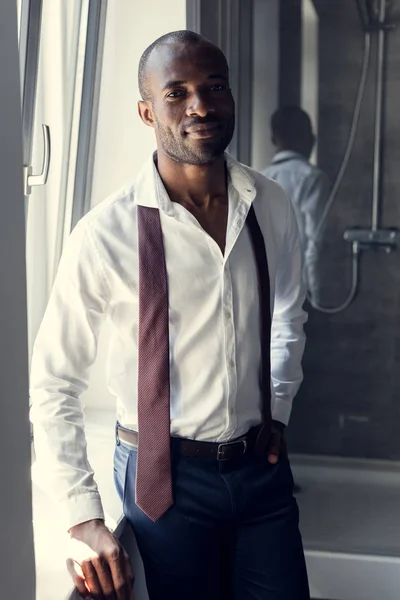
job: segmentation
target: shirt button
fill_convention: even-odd
[[[233,368],[235,367],[235,360],[233,359],[231,359],[229,363],[230,367]]]
[[[234,410],[235,409],[231,408],[229,410],[229,415],[232,416],[233,416],[234,412]]]

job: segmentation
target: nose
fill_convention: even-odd
[[[206,117],[209,113],[214,112],[214,108],[207,99],[205,93],[198,91],[190,95],[186,110],[187,116],[192,117],[196,116],[201,117]]]

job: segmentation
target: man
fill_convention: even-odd
[[[183,31],[166,34],[144,52],[139,67],[140,100],[139,113],[144,123],[156,130],[157,150],[132,187],[123,190],[85,216],[73,232],[61,263],[51,298],[36,344],[32,368],[32,391],[37,457],[46,467],[54,492],[65,511],[67,525],[78,546],[70,564],[75,583],[83,598],[89,591],[93,598],[130,598],[131,576],[126,555],[104,524],[100,498],[87,460],[80,395],[87,385],[90,366],[94,362],[99,329],[107,316],[113,328],[109,361],[109,386],[117,397],[118,415],[115,478],[126,516],[133,527],[143,561],[150,600],[214,600],[229,599],[308,600],[309,594],[291,472],[282,435],[302,376],[301,361],[304,345],[301,270],[301,260],[296,221],[289,201],[277,185],[224,154],[234,131],[234,106],[225,56],[218,48],[194,32]]]
[[[320,303],[320,284],[317,267],[318,257],[318,249],[315,237],[321,217],[329,197],[330,185],[328,177],[317,167],[312,165],[309,161],[315,142],[311,121],[307,113],[298,106],[286,106],[277,110],[271,117],[271,127],[272,141],[277,151],[270,166],[263,171],[264,175],[278,182],[286,192],[293,204],[299,228],[301,244],[304,256],[306,284],[314,300]]]

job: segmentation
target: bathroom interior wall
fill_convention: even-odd
[[[361,254],[359,290],[355,300],[348,309],[336,315],[324,315],[311,309],[307,328],[308,340],[304,361],[305,379],[295,403],[289,435],[292,452],[386,459],[400,459],[400,368],[400,251],[387,254],[382,251],[367,250]],[[319,16],[319,137],[318,162],[333,181],[339,169],[349,132],[363,55],[363,35],[354,2],[347,0],[315,1]],[[323,283],[323,304],[329,306],[339,305],[349,294],[351,279],[350,245],[343,240],[343,231],[352,226],[369,227],[371,222],[376,39],[374,35],[369,74],[357,137],[344,180],[328,220],[321,251],[320,276]],[[387,53],[386,90],[383,133],[383,178],[381,223],[383,227],[400,227],[400,145],[400,118],[398,108],[400,89],[400,28],[396,27],[388,36]],[[400,10],[393,2],[389,15],[391,21],[399,22]]]

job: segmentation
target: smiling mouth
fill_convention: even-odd
[[[214,137],[219,132],[220,128],[220,123],[205,123],[203,124],[199,124],[192,127],[186,130],[186,134],[192,136],[190,137],[201,139]]]

